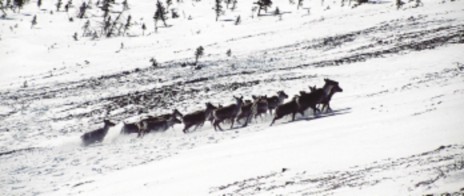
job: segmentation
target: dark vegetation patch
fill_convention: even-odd
[[[372,49],[371,51],[364,52],[334,59],[327,60],[311,63],[306,64],[298,65],[294,67],[284,67],[279,70],[290,70],[309,66],[316,67],[337,66],[347,64],[359,62],[363,62],[369,59],[383,57],[387,55],[397,54],[401,52],[415,51],[419,51],[431,49],[442,46],[446,44],[459,44],[464,43],[464,25],[457,26],[447,27],[442,27],[430,30],[423,31],[412,33],[407,33],[407,35],[402,34],[398,35],[398,39],[402,39],[403,41],[396,40],[391,42],[379,42],[376,46],[380,45],[385,44],[391,45],[391,43],[401,43],[399,44],[393,44],[390,48],[377,50]],[[434,32],[438,36],[425,39],[421,40],[420,37],[427,35],[433,34]],[[405,39],[410,39],[410,43],[403,40]],[[371,47],[375,47],[372,44]]]
[[[209,79],[205,77],[200,77],[202,78],[199,78],[191,80],[186,81],[185,84],[189,84],[194,83],[206,81]]]
[[[93,180],[87,180],[89,181],[79,182],[81,183],[77,183],[71,187],[73,187],[73,188],[84,185],[84,184],[88,184],[94,182]]]
[[[35,147],[30,147],[28,148],[16,149],[3,152],[0,152],[0,156],[4,156],[6,155],[22,152],[29,152],[33,151],[42,149],[41,148]]]

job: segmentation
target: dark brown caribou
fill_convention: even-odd
[[[319,104],[323,103],[323,101],[327,99],[332,91],[332,89],[336,89],[339,88],[338,83],[336,81],[328,79],[324,79],[325,84],[324,84],[323,88],[315,89],[314,88],[316,87],[310,88],[312,91],[308,93],[303,91],[300,91],[300,96],[296,99],[299,109],[298,108],[300,115],[304,115],[305,110],[309,109],[307,108],[312,108],[314,113],[315,114],[321,111],[316,107],[318,103]]]
[[[296,120],[295,119],[295,116],[298,111],[299,107],[296,100],[300,97],[297,95],[290,101],[286,103],[282,104],[277,107],[275,112],[274,117],[270,125],[271,126],[273,125],[275,121],[287,115],[292,114],[292,121]]]
[[[121,134],[128,134],[135,133],[139,134],[141,130],[140,131],[141,124],[142,126],[141,122],[145,120],[156,121],[158,121],[164,119],[168,119],[174,116],[175,117],[177,117],[181,119],[183,118],[183,115],[176,109],[175,108],[172,112],[172,113],[160,115],[158,116],[149,116],[137,122],[129,123],[123,121],[123,126],[121,129]]]
[[[204,105],[206,105],[206,109],[197,111],[184,115],[183,119],[184,127],[183,132],[187,134],[190,127],[195,126],[195,129],[203,125],[205,121],[217,107],[214,106],[209,102]]]
[[[115,123],[114,123],[109,120],[106,119],[102,122],[104,122],[104,127],[99,129],[88,132],[82,135],[81,138],[82,141],[84,146],[99,142],[102,142],[104,138],[107,134],[109,129],[114,126],[115,126]]]
[[[337,83],[334,86],[331,90],[328,96],[324,98],[321,102],[322,106],[321,111],[324,111],[324,107],[326,110],[326,112],[331,112],[332,110],[330,106],[330,103],[331,99],[335,93],[339,92],[343,92],[343,89],[339,86],[338,82],[334,81],[333,82]]]
[[[243,103],[243,95],[239,98],[234,96],[236,103],[216,109],[212,113],[214,117],[213,126],[216,131],[219,129],[219,130],[223,131],[222,127],[220,127],[220,123],[227,119],[231,119],[231,127],[230,127],[232,130],[235,120],[235,119]]]
[[[139,132],[138,136],[141,137],[150,132],[160,132],[165,131],[171,127],[175,124],[179,124],[183,122],[182,121],[178,119],[174,114],[167,119],[161,118],[155,118],[142,120],[139,124]]]
[[[271,115],[274,109],[281,104],[282,104],[285,99],[289,97],[288,96],[283,90],[277,92],[277,95],[267,98],[268,109]]]
[[[264,114],[266,114],[269,109],[268,102],[268,100],[267,95],[261,96],[258,97],[253,95],[252,97],[254,100],[252,108],[252,112],[255,119],[259,116],[262,117],[261,115]]]
[[[236,120],[239,124],[241,119],[245,118],[245,123],[243,125],[244,127],[248,125],[248,123],[250,120],[252,116],[252,108],[253,102],[250,100],[245,100],[244,105],[243,103],[237,115]]]

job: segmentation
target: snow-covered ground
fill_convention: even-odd
[[[424,0],[423,5],[415,8],[415,2],[409,2],[397,11],[393,1],[372,1],[356,8],[340,7],[340,2],[327,2],[306,1],[300,10],[286,1],[275,0],[269,12],[278,7],[283,16],[251,17],[252,1],[239,0],[235,11],[227,10],[216,23],[212,0],[175,2],[171,6],[179,11],[181,17],[167,20],[170,27],[153,30],[154,0],[129,1],[130,8],[122,17],[132,16],[134,22],[128,36],[96,39],[80,37],[85,19],[68,20],[75,15],[81,2],[76,0],[69,12],[55,12],[54,1],[46,1],[39,10],[34,0],[18,13],[9,13],[6,19],[0,19],[0,193],[7,195],[253,195],[413,195],[464,192],[464,136],[462,119],[464,112],[464,0],[446,1]],[[182,124],[162,133],[150,134],[141,139],[133,135],[119,135],[123,121],[133,121],[146,114],[164,114],[176,108],[184,114],[203,108],[205,102],[225,105],[233,102],[232,95],[272,95],[280,89],[292,96],[312,85],[322,86],[324,77],[338,80],[344,91],[334,96],[332,103],[333,112],[315,116],[310,112],[291,123],[286,117],[269,128],[271,116],[253,121],[248,127],[216,132],[206,122],[204,127],[189,134],[182,133]],[[85,147],[80,146],[80,134],[101,127],[104,117],[120,123],[110,130],[103,143]],[[194,59],[194,51],[200,45],[205,48],[205,55],[200,58],[200,70],[189,65]],[[101,12],[94,8],[88,13],[88,20],[97,28]],[[161,64],[153,68],[149,60],[153,57]],[[30,21],[37,14],[38,24],[32,27]],[[234,24],[237,15],[241,17],[240,25]],[[140,26],[144,22],[148,29],[143,33]],[[75,41],[72,36],[77,31],[80,40]],[[233,54],[229,57],[225,52],[230,49]]]

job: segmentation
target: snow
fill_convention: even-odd
[[[213,1],[174,3],[172,7],[179,10],[180,18],[167,20],[170,27],[153,32],[154,1],[145,0],[129,2],[131,8],[124,16],[130,14],[135,22],[129,36],[93,39],[79,36],[79,41],[73,40],[72,33],[81,34],[85,20],[68,21],[82,1],[75,0],[70,12],[49,12],[55,9],[52,1],[45,1],[40,11],[33,1],[18,13],[9,13],[6,19],[0,19],[0,141],[0,192],[7,195],[302,195],[334,194],[339,195],[412,195],[462,192],[464,177],[464,134],[461,129],[464,104],[464,66],[463,51],[464,13],[462,0],[448,1],[423,0],[424,6],[413,8],[414,2],[407,3],[398,11],[392,1],[374,1],[356,8],[340,7],[340,2],[305,1],[302,8],[311,8],[309,13],[283,0],[275,0],[270,12],[277,6],[284,14],[281,20],[276,16],[251,17],[252,1],[239,1],[237,11],[227,10],[218,23],[214,21]],[[282,89],[291,97],[311,85],[323,86],[323,77],[338,80],[343,91],[335,95],[330,105],[335,111],[315,116],[309,111],[292,123],[287,116],[269,128],[271,116],[255,120],[247,127],[215,132],[208,122],[201,128],[189,134],[182,133],[183,125],[176,125],[173,129],[139,138],[134,135],[119,135],[123,121],[134,122],[148,114],[165,114],[176,108],[185,114],[203,108],[205,102],[226,105],[233,102],[232,95],[272,95]],[[102,143],[84,147],[80,145],[80,134],[102,127],[104,117],[117,122]],[[205,48],[205,54],[200,60],[201,70],[179,66],[185,62],[194,62],[194,50],[200,45]],[[89,19],[93,25],[101,20],[99,11],[91,9]],[[160,68],[152,68],[149,60],[153,56],[160,64]],[[35,14],[39,24],[31,28],[30,21]],[[144,36],[139,26],[143,22],[148,26]],[[240,25],[232,24],[239,14],[242,21]],[[228,48],[233,52],[231,58],[225,55]]]

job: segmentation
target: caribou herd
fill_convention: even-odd
[[[150,132],[162,132],[167,130],[177,124],[184,124],[183,133],[189,133],[204,125],[205,121],[210,121],[215,131],[223,131],[221,123],[229,121],[231,130],[234,126],[234,122],[240,123],[242,127],[247,126],[252,120],[267,114],[274,115],[270,127],[279,119],[287,115],[292,115],[292,121],[295,121],[295,114],[300,113],[303,117],[306,110],[311,108],[315,114],[325,111],[331,113],[330,102],[332,97],[335,93],[343,91],[338,82],[330,79],[324,79],[325,85],[321,88],[316,88],[316,86],[309,86],[310,92],[301,91],[289,101],[284,103],[288,96],[284,91],[278,91],[276,95],[269,97],[267,95],[261,96],[252,95],[252,100],[243,100],[243,96],[239,97],[233,96],[235,103],[225,106],[215,106],[209,102],[205,104],[205,109],[192,112],[184,115],[175,108],[172,113],[158,116],[150,116],[133,123],[129,123],[123,122],[123,126],[121,130],[121,134],[127,134],[136,133],[139,138]],[[87,133],[81,136],[84,145],[101,142],[110,128],[116,124],[108,120],[104,120],[104,127]]]

